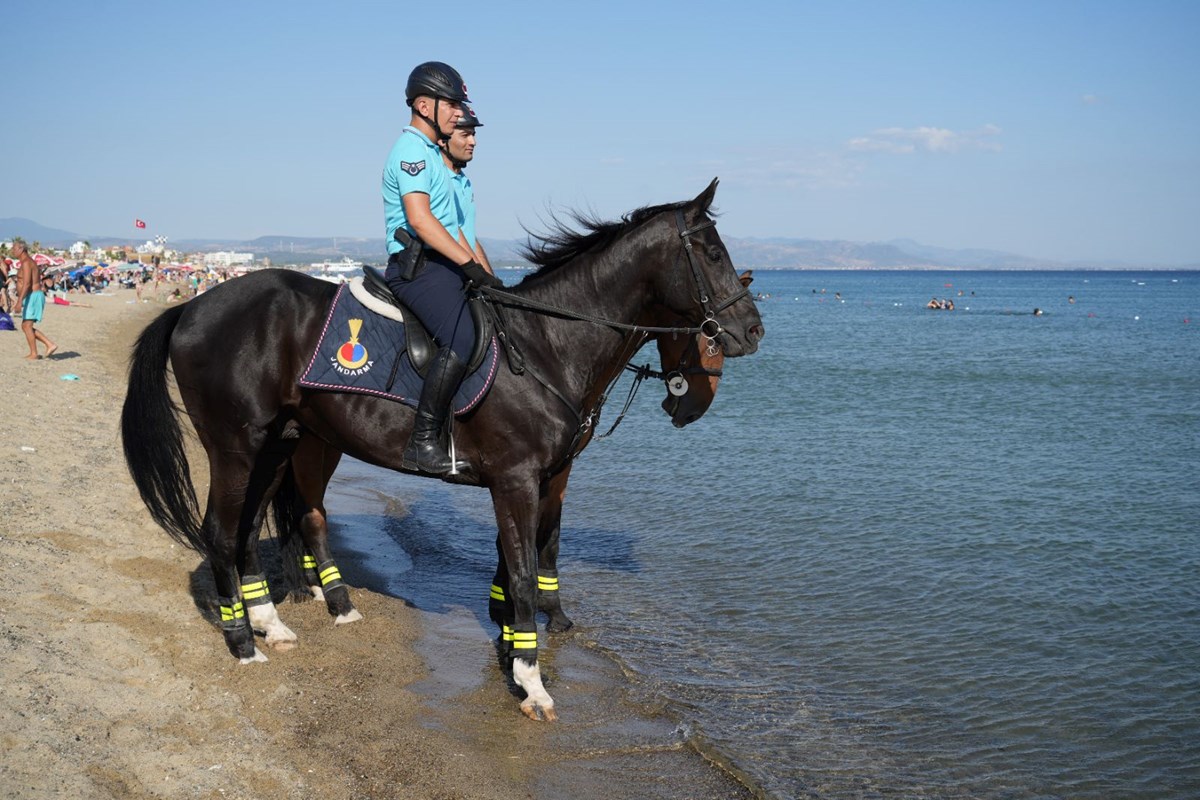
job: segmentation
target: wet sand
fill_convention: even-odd
[[[60,346],[55,358],[27,363],[21,332],[0,332],[0,381],[4,424],[0,428],[0,573],[9,591],[0,609],[0,672],[5,690],[0,700],[0,783],[7,798],[146,798],[423,798],[748,798],[742,786],[698,754],[650,698],[631,697],[615,665],[567,637],[552,637],[542,661],[562,718],[556,725],[535,724],[521,715],[474,615],[453,610],[434,614],[362,587],[370,566],[349,556],[343,570],[364,621],[335,629],[322,603],[282,604],[279,612],[301,640],[290,652],[268,651],[269,663],[242,667],[229,656],[209,611],[214,590],[204,559],[174,543],[150,520],[123,465],[117,426],[127,357],[133,338],[164,305],[134,303],[132,290],[87,298],[94,308],[49,306],[42,329]],[[206,492],[202,451],[193,464],[199,497]]]

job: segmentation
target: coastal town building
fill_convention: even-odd
[[[253,262],[253,253],[241,253],[225,251],[204,254],[204,262],[206,266],[217,267],[248,266]]]

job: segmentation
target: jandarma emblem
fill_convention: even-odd
[[[353,376],[365,374],[373,365],[366,348],[360,343],[358,339],[363,323],[362,319],[349,319],[348,324],[351,337],[339,347],[335,357],[330,359],[333,368],[342,375]]]
[[[403,171],[412,176],[418,175],[426,166],[426,162],[423,160],[419,162],[409,162],[401,161],[400,166]]]

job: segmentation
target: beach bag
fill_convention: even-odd
[[[15,325],[10,315],[6,312],[0,310],[0,330],[15,331],[16,329]]]

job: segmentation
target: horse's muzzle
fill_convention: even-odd
[[[759,342],[765,335],[765,327],[760,318],[758,321],[740,330],[736,328],[726,328],[722,336],[722,349],[726,357],[736,357],[753,354],[757,351]]]

